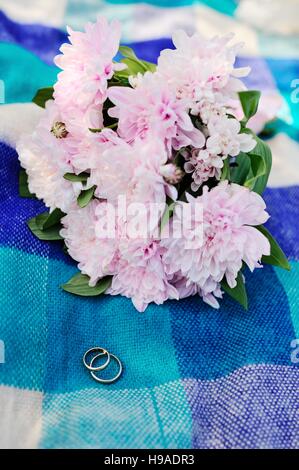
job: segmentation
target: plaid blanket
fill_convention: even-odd
[[[81,448],[299,448],[298,400],[299,396],[299,313],[299,243],[298,229],[299,207],[299,106],[292,96],[292,81],[299,77],[298,38],[266,36],[237,19],[237,1],[154,1],[155,5],[89,0],[29,1],[1,0],[0,25],[0,97],[4,103],[0,109],[0,174],[1,178],[0,267],[1,276],[0,303],[0,447]],[[131,44],[142,58],[155,61],[160,49],[171,45],[170,32],[178,26],[208,32],[230,28],[249,41],[240,63],[249,63],[253,70],[248,85],[280,94],[284,103],[269,140],[274,156],[273,173],[265,197],[271,218],[268,225],[289,257],[292,267],[291,273],[267,266],[246,277],[250,306],[247,312],[226,297],[219,312],[214,310],[196,298],[168,302],[162,306],[150,306],[144,314],[137,314],[128,299],[119,297],[79,298],[61,291],[58,286],[69,279],[76,270],[75,264],[63,254],[59,242],[49,244],[33,237],[24,223],[27,219],[43,211],[43,204],[36,200],[20,198],[18,194],[19,163],[13,146],[18,135],[29,123],[30,105],[20,104],[30,102],[37,88],[53,84],[58,71],[51,62],[65,36],[64,24],[80,27],[87,19],[94,19],[97,13],[119,17],[124,23],[124,41]],[[82,356],[86,350],[95,345],[103,346],[120,357],[124,365],[123,378],[113,385],[105,386],[95,383],[82,365]]]

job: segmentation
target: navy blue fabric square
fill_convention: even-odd
[[[287,296],[273,269],[269,266],[256,270],[253,275],[246,273],[247,283],[247,289],[250,305],[247,312],[227,296],[221,301],[221,307],[218,311],[203,303],[201,299],[197,296],[177,302],[170,302],[171,318],[173,335],[180,372],[182,378],[214,379],[227,374],[240,367],[250,364],[283,364],[290,365],[290,342],[295,333],[292,325]]]
[[[73,264],[73,261],[63,253],[61,242],[47,242],[38,240],[31,232],[26,223],[31,218],[47,210],[42,201],[36,199],[26,198],[21,198],[19,194],[19,176],[20,166],[17,153],[15,150],[3,143],[0,143],[0,167],[1,189],[0,197],[1,217],[0,240],[0,245],[16,248],[23,251],[45,257],[49,257],[57,259],[61,259],[65,262]]]
[[[299,233],[298,229],[299,211],[299,186],[290,186],[292,187],[280,188],[267,188],[264,194],[264,198],[267,205],[267,210],[271,217],[270,218],[266,225],[272,234],[274,234],[277,240],[287,256],[293,260],[299,260]]]

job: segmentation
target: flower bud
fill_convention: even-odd
[[[66,138],[68,134],[68,132],[66,128],[64,123],[62,122],[57,121],[56,123],[55,121],[51,129],[51,134],[52,132],[54,136],[59,139],[64,138]]]
[[[184,175],[184,172],[178,167],[174,164],[170,163],[165,165],[161,166],[160,171],[161,174],[167,182],[174,185],[179,183],[182,179]]]

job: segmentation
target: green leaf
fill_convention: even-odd
[[[225,278],[221,281],[221,286],[225,292],[229,295],[236,301],[242,305],[247,311],[248,307],[248,300],[245,286],[242,273],[241,270],[238,274],[237,279],[237,284],[235,288],[231,288],[228,284]]]
[[[261,155],[252,154],[248,154],[250,155],[251,165],[251,170],[252,176],[245,180],[244,186],[248,187],[249,189],[253,189],[257,180],[261,177],[265,175],[267,170],[265,161]]]
[[[142,62],[134,60],[130,58],[126,58],[121,60],[121,62],[127,65],[127,67],[126,71],[129,77],[131,75],[136,75],[139,73],[144,74],[147,70],[143,64],[142,63]]]
[[[146,70],[146,71],[155,72],[157,68],[157,65],[153,63],[143,60],[141,61],[144,66]]]
[[[127,65],[127,69],[117,72],[113,75],[117,79],[126,79],[132,75],[136,75],[139,73],[143,74],[148,71],[153,72],[156,70],[156,65],[147,61],[142,60],[137,57],[134,51],[130,47],[126,46],[120,46],[119,51],[124,58],[120,61]]]
[[[259,91],[251,90],[253,91],[243,91],[239,92],[239,97],[244,114],[245,118],[245,122],[247,122],[252,116],[256,114],[261,94]]]
[[[259,155],[263,159],[265,167],[265,171],[263,175],[257,177],[252,189],[256,192],[261,195],[266,187],[271,169],[272,165],[272,154],[270,149],[267,143],[262,140],[253,133],[253,136],[257,143],[254,149],[250,153],[249,151],[249,156],[254,155]]]
[[[89,131],[93,133],[97,133],[102,132],[103,128],[89,128]]]
[[[103,131],[105,129],[113,129],[117,127],[118,126],[118,122],[114,123],[113,123],[109,125],[105,126],[101,128],[89,128],[89,131],[93,133],[99,133]]]
[[[107,276],[99,280],[97,284],[93,287],[89,287],[89,282],[90,278],[86,275],[80,274],[82,273],[78,273],[70,279],[67,283],[61,286],[64,291],[80,296],[98,296],[102,294],[110,287],[112,280],[112,276]]]
[[[251,158],[252,155],[260,157],[264,160],[265,172],[261,175],[256,178],[253,186],[251,189],[261,195],[263,192],[267,184],[272,165],[272,156],[271,151],[267,143],[262,140],[258,137],[257,137],[250,129],[246,128],[241,131],[244,133],[250,134],[256,141],[256,145],[253,150],[246,154]],[[252,168],[246,179],[250,179],[254,176],[254,172]],[[254,160],[252,160],[251,163],[252,164]]]
[[[108,80],[108,87],[115,86],[123,86],[130,87],[130,85],[128,79],[129,75],[126,70],[119,71],[114,74],[112,78],[113,79]],[[104,111],[105,109],[105,104],[104,106]]]
[[[36,94],[32,100],[34,103],[43,108],[45,108],[45,105],[48,100],[53,99],[53,95],[54,91],[53,87],[47,87],[45,88],[39,89]]]
[[[142,60],[138,58],[132,48],[131,48],[127,46],[120,46],[119,51],[124,58],[126,59],[121,61],[125,63],[129,66],[130,62],[132,65],[132,62],[138,63],[140,67],[140,72],[152,71],[153,73],[156,69],[156,65],[147,61]],[[126,61],[124,61],[128,59],[130,61],[129,64]]]
[[[240,152],[240,153],[236,158],[236,162],[237,166],[230,168],[230,181],[236,183],[240,185],[243,185],[248,177],[249,174],[251,170],[251,163],[250,158],[246,153]]]
[[[94,186],[90,188],[85,190],[82,190],[77,199],[78,205],[82,208],[83,208],[88,205],[88,204],[91,200],[93,198],[96,187],[97,186]]]
[[[223,163],[223,166],[220,179],[221,181],[225,180],[230,179],[230,173],[229,160],[230,159],[226,158]]]
[[[131,48],[127,46],[120,46],[119,49],[119,53],[124,57],[139,61],[139,60],[136,55],[132,48]]]
[[[270,233],[264,226],[261,225],[256,227],[269,241],[271,250],[270,252],[270,256],[262,256],[262,263],[268,264],[280,267],[289,271],[290,271],[291,267],[287,258],[277,242]]]
[[[27,224],[31,231],[38,239],[48,241],[61,240],[62,238],[59,233],[61,228],[60,224],[55,225],[45,229],[42,228],[43,225],[49,217],[49,213],[44,213],[46,214],[41,214],[27,221]]]
[[[86,183],[87,180],[90,175],[88,173],[84,172],[81,173],[77,175],[73,173],[68,173],[64,174],[64,179],[65,179],[72,182],[79,182]]]
[[[19,173],[19,195],[24,198],[36,198],[36,196],[34,194],[30,193],[28,183],[28,176],[25,170],[21,169]]]
[[[169,221],[173,214],[176,203],[170,199],[170,201],[166,206],[165,210],[162,216],[160,224],[160,234],[163,230],[163,229]]]
[[[65,255],[69,255],[68,249],[64,241],[63,245],[62,250]]]
[[[50,213],[46,212],[37,216],[36,217],[36,223],[39,228],[43,231],[55,226],[60,223],[61,218],[65,215],[60,209],[56,209]]]

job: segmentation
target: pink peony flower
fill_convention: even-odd
[[[55,61],[62,70],[54,87],[54,100],[48,101],[41,120],[32,135],[23,137],[17,147],[22,165],[28,173],[30,190],[52,210],[58,208],[66,213],[62,220],[61,235],[64,239],[70,255],[76,261],[81,272],[89,277],[90,287],[95,286],[100,279],[108,275],[113,279],[107,294],[130,297],[134,305],[142,313],[150,303],[162,304],[168,299],[178,299],[197,294],[213,307],[219,308],[218,299],[222,297],[221,282],[225,279],[231,288],[236,287],[237,277],[245,263],[251,270],[261,267],[262,255],[270,255],[270,243],[257,227],[268,219],[263,199],[257,194],[242,186],[224,181],[218,183],[225,160],[254,149],[256,142],[252,135],[243,131],[240,123],[242,110],[236,93],[245,88],[239,78],[247,74],[248,68],[234,69],[235,59],[239,46],[229,47],[230,36],[206,40],[198,34],[190,36],[179,30],[173,38],[176,49],[161,51],[156,71],[132,76],[120,86],[113,86],[118,78],[111,79],[115,72],[127,67],[113,61],[119,48],[120,28],[118,21],[109,23],[105,18],[99,18],[95,24],[88,23],[83,33],[68,29],[70,43],[63,45]],[[249,123],[260,129],[265,118],[273,115],[279,103],[269,99],[260,104],[259,113]],[[82,195],[91,198],[83,209],[79,207],[77,199],[81,191],[89,188],[93,190]],[[191,183],[191,190],[196,191],[207,181],[210,188],[204,186],[197,199],[186,193],[186,186]],[[108,127],[108,115],[116,120]],[[68,181],[84,178],[85,183]],[[85,177],[73,178],[83,172]]]
[[[60,50],[63,53],[55,58],[55,64],[63,70],[58,76],[58,80],[54,87],[54,97],[61,110],[63,110],[65,120],[73,114],[75,107],[85,113],[91,107],[100,105],[106,100],[107,94],[107,81],[112,78],[114,71],[122,69],[126,67],[124,64],[114,63],[113,60],[117,53],[119,47],[120,33],[120,25],[118,21],[113,21],[110,25],[104,17],[99,17],[96,23],[86,23],[85,32],[78,32],[68,28],[70,44],[63,44]]]
[[[165,204],[167,194],[173,199],[176,199],[177,195],[176,189],[164,179],[164,168],[167,161],[167,155],[164,146],[153,138],[147,138],[145,141],[138,139],[131,145],[130,145],[120,139],[116,140],[110,145],[108,145],[98,159],[97,166],[91,170],[91,176],[89,179],[89,185],[97,185],[96,194],[99,198],[103,198],[115,203],[119,195],[126,195],[128,203],[133,202],[141,203],[145,204],[150,203],[160,203]]]
[[[117,274],[113,277],[112,284],[107,293],[113,295],[122,295],[131,299],[135,307],[139,312],[143,312],[149,303],[153,302],[159,305],[163,303],[168,299],[178,299],[178,293],[175,287],[168,282],[162,258],[164,250],[160,245],[159,240],[149,239],[127,239],[121,239],[120,248],[121,257]]]
[[[211,282],[205,285],[205,289],[204,290],[199,287],[199,284],[191,282],[179,272],[169,277],[169,281],[176,289],[179,295],[179,299],[185,298],[191,296],[198,295],[204,299],[204,301],[214,308],[220,307],[216,298],[222,298],[223,296],[219,283]]]
[[[197,33],[189,37],[184,31],[180,30],[173,35],[173,42],[176,48],[173,50],[167,49],[162,51],[158,60],[157,72],[175,92],[177,97],[188,100],[190,109],[196,114],[197,107],[197,103],[204,99],[213,97],[213,95],[217,95],[215,102],[223,101],[224,103],[228,98],[236,97],[236,92],[245,89],[244,84],[236,77],[242,77],[247,75],[250,70],[248,67],[244,68],[235,69],[234,65],[236,54],[242,45],[239,44],[232,47],[227,46],[233,35],[229,35],[224,37],[215,37],[211,40],[207,40]]]
[[[192,145],[198,148],[203,147],[205,140],[203,134],[197,129],[193,125],[188,113],[188,107],[183,100],[177,100],[175,95],[163,80],[159,79],[157,75],[147,72],[136,88],[115,87],[111,87],[108,92],[109,99],[117,106],[109,110],[110,115],[119,119],[118,130],[119,136],[130,143],[137,139],[144,139],[150,134],[152,139],[159,138],[164,144],[170,156],[172,148],[177,150],[184,146]]]
[[[90,277],[90,286],[94,286],[103,276],[113,274],[116,272],[118,260],[118,238],[98,236],[97,231],[97,223],[104,217],[106,217],[106,203],[93,200],[84,208],[74,207],[62,220],[63,228],[60,232],[65,241],[69,253],[72,258],[79,262],[78,266],[81,272]]]
[[[67,150],[66,142],[69,137],[67,129],[66,129],[57,106],[54,101],[48,101],[46,105],[46,109],[34,133],[30,136],[25,136],[21,138],[17,146],[20,162],[27,172],[30,191],[45,202],[46,206],[52,210],[58,208],[65,212],[74,204],[82,188],[82,183],[72,183],[63,178],[64,174],[68,172],[73,172],[73,168],[70,162],[70,156]]]
[[[71,163],[76,174],[90,169],[94,161],[97,157],[101,150],[101,144],[104,140],[104,137],[99,133],[90,132],[90,129],[97,129],[103,127],[102,107],[101,106],[96,109],[91,107],[88,111],[83,112],[78,108],[73,108],[73,112],[68,118],[67,123],[68,139],[65,140],[65,145],[67,149]]]
[[[261,256],[270,254],[270,244],[264,235],[253,226],[265,223],[269,216],[265,210],[265,204],[261,196],[239,185],[222,182],[209,191],[205,188],[202,196],[198,198],[189,197],[189,203],[180,203],[180,205],[189,205],[202,204],[203,210],[203,220],[199,221],[192,220],[192,224],[187,228],[182,237],[162,238],[162,246],[166,248],[163,258],[169,276],[179,273],[187,279],[187,288],[190,283],[195,283],[198,287],[200,295],[211,304],[218,307],[218,302],[212,297],[219,294],[220,282],[225,277],[230,287],[234,288],[236,284],[236,277],[242,266],[243,261],[252,270],[260,265]],[[176,210],[171,224],[181,224],[182,211]],[[203,232],[194,230],[200,226]],[[190,244],[190,240],[199,243]]]

